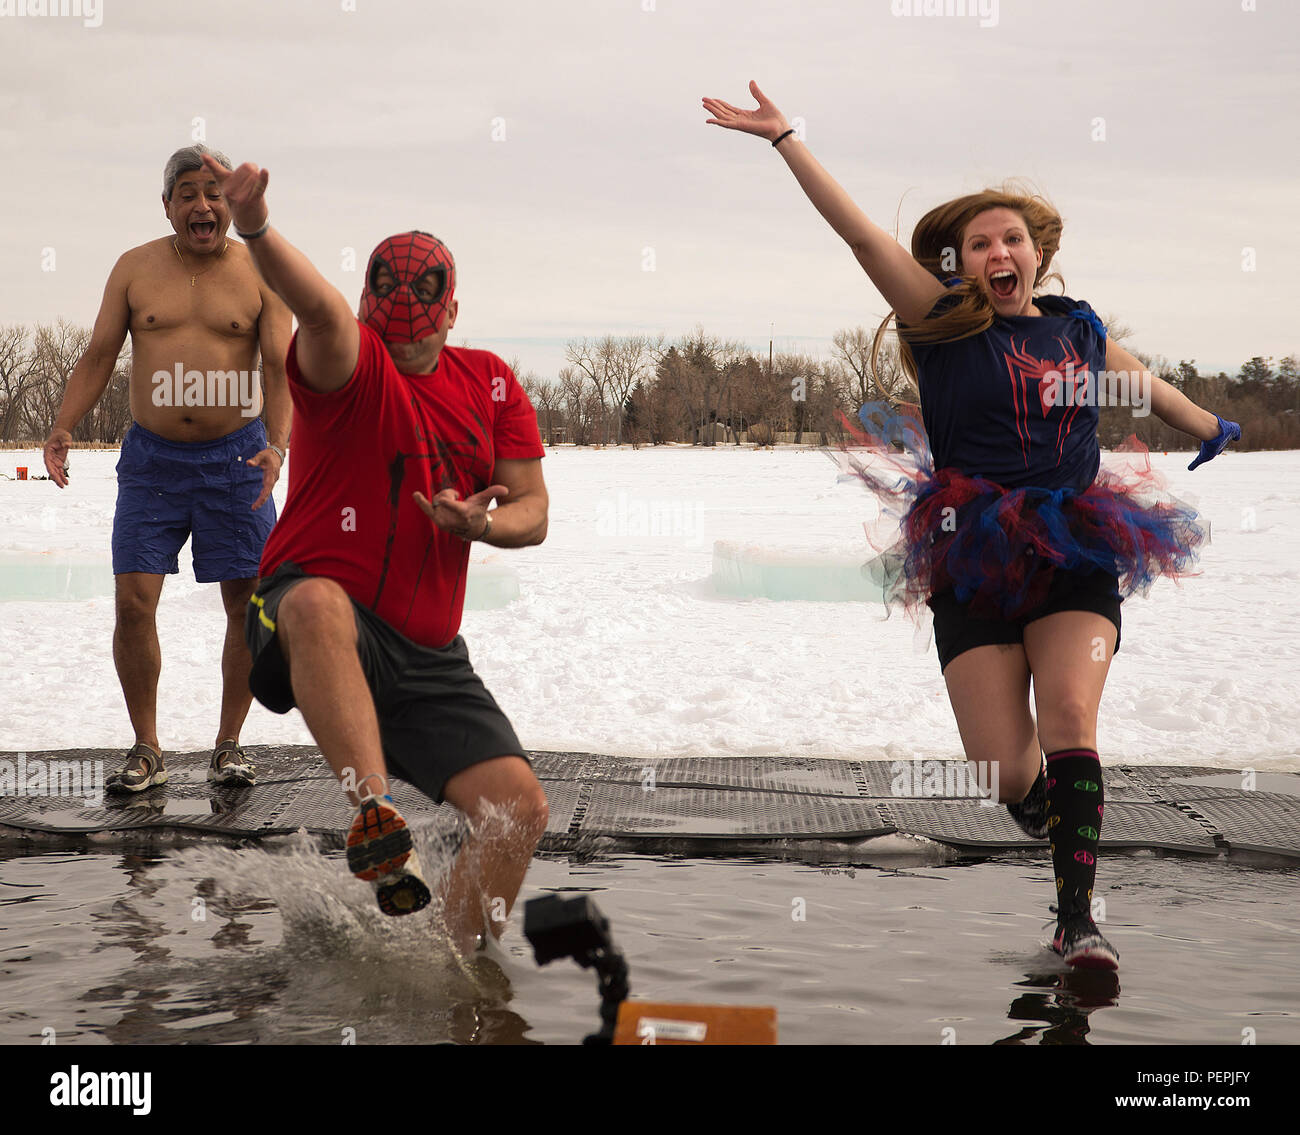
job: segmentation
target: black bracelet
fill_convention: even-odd
[[[789,129],[772,142],[772,146],[775,148],[781,141],[792,134],[796,133],[795,128]]]
[[[250,240],[259,238],[265,235],[270,228],[269,219],[257,230],[250,233],[241,232],[236,227],[235,232],[238,237],[244,240]]]

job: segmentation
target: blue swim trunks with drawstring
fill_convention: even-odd
[[[262,490],[262,471],[245,463],[268,446],[263,422],[257,419],[233,433],[207,442],[187,443],[168,440],[133,423],[125,437],[117,467],[118,494],[113,526],[112,547],[114,575],[133,572],[163,575],[178,573],[178,552],[191,536],[195,580],[200,583],[257,578],[263,546],[277,517],[272,497],[255,511],[251,508]]]

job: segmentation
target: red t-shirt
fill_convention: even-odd
[[[259,572],[266,578],[284,561],[294,561],[308,574],[336,580],[351,597],[418,644],[443,647],[457,635],[462,613],[470,544],[435,527],[412,498],[417,490],[430,500],[441,490],[454,487],[463,499],[491,485],[496,460],[544,457],[534,408],[506,364],[490,351],[444,347],[431,375],[401,374],[378,336],[361,322],[357,369],[342,389],[324,394],[304,386],[296,355],[296,333],[287,353],[286,368],[294,409],[289,487],[285,507],[264,548]]]

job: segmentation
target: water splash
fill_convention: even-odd
[[[115,917],[128,916],[141,949],[139,963],[120,988],[186,989],[188,1001],[202,1007],[205,1015],[230,1013],[233,991],[257,991],[260,1028],[276,1030],[276,1019],[293,1021],[289,1040],[353,1038],[357,1044],[392,1039],[475,1043],[504,1036],[521,1041],[527,1025],[504,1005],[512,997],[508,974],[493,960],[483,956],[462,957],[452,946],[437,899],[427,910],[397,919],[381,914],[369,886],[350,875],[341,852],[321,852],[314,838],[301,831],[277,848],[195,845],[150,866],[148,887],[116,906]],[[450,867],[457,841],[418,826],[412,832],[431,884]],[[189,951],[176,938],[199,927],[179,927],[194,910],[203,910],[199,931],[224,950],[215,973],[209,949],[204,962],[175,956]],[[269,1000],[277,1012],[265,1013]]]

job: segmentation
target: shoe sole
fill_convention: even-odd
[[[374,886],[379,907],[383,913],[394,916],[414,913],[428,905],[432,896],[421,876],[419,863],[406,822],[391,805],[370,803],[354,821],[347,838],[347,861],[352,874]]]
[[[384,914],[395,917],[417,912],[429,905],[432,895],[422,879],[413,874],[403,873],[393,876],[387,876],[377,882],[376,889],[376,896],[380,909]]]
[[[1054,941],[1051,946],[1052,951],[1062,958],[1065,964],[1077,969],[1118,971],[1119,966],[1118,953],[1108,944],[1095,944],[1077,948],[1065,956]]]

